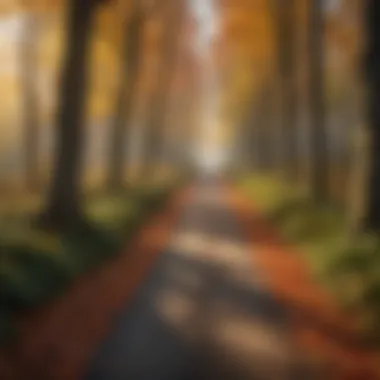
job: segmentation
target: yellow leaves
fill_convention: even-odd
[[[98,13],[95,24],[95,34],[96,38],[103,39],[111,46],[113,46],[115,50],[118,50],[122,42],[123,36],[123,25],[126,15],[124,11],[117,12],[117,9],[114,7],[108,6],[106,7],[102,7]]]
[[[2,130],[4,126],[10,125],[17,120],[17,115],[19,114],[18,93],[17,89],[19,84],[16,77],[8,75],[0,75],[2,90],[0,97],[0,126]]]
[[[274,24],[268,0],[224,0],[219,3],[221,34],[216,46],[214,56],[223,84],[221,97],[227,109],[226,113],[236,113],[241,103],[262,85],[262,81],[274,72],[276,46],[274,38]],[[120,54],[123,40],[123,26],[130,14],[132,0],[113,0],[100,8],[96,18],[91,70],[90,109],[91,114],[103,114],[109,111],[118,79]],[[360,40],[360,26],[358,19],[362,0],[343,0],[343,12],[337,12],[330,16],[326,24],[326,41],[329,51],[336,49],[342,62],[337,70],[327,58],[329,79],[332,72],[350,73],[359,54]],[[49,21],[52,25],[40,35],[39,71],[44,73],[44,82],[49,91],[56,91],[55,82],[61,63],[61,46],[60,42],[65,31],[58,21]],[[160,44],[163,24],[157,15],[152,17],[146,22],[142,53],[143,57],[140,67],[142,73],[141,86],[142,98],[148,97],[156,76],[155,61]],[[31,11],[48,12],[52,15],[61,14],[67,4],[67,0],[0,0],[0,12],[17,12],[21,5]],[[6,112],[16,112],[18,84],[17,70],[13,69],[9,78],[1,76],[3,92],[0,101],[0,115]],[[308,0],[295,0],[297,12],[295,20],[303,44],[302,49],[306,48],[306,30],[308,18]],[[187,20],[186,39],[192,39],[197,27]],[[187,80],[178,80],[178,90],[194,85]],[[9,60],[8,56],[1,55],[2,66]],[[191,76],[183,67],[182,79]],[[304,82],[302,66],[298,73]],[[354,24],[350,23],[352,19],[356,20]],[[200,73],[195,71],[195,77]]]
[[[65,5],[66,0],[0,0],[0,15],[10,14],[22,11],[36,12],[45,13],[43,12],[61,11]]]
[[[273,70],[274,53],[275,49],[273,27],[269,5],[268,1],[258,0],[225,0],[222,7],[221,24],[222,31],[220,52],[224,82],[222,98],[224,116],[229,122],[229,126],[233,127],[244,112],[248,103],[252,102],[252,98],[261,86],[264,78],[268,77]]]
[[[17,2],[13,0],[0,0],[0,15],[3,16],[10,13],[19,11],[21,7],[20,6],[20,2]]]
[[[95,40],[92,45],[92,53],[90,77],[90,85],[89,112],[92,117],[100,117],[104,116],[110,112],[110,107],[114,98],[115,88],[117,84],[119,71],[115,54],[108,43],[102,40]]]
[[[246,77],[241,81],[248,80],[246,70],[241,68],[251,66],[251,71],[266,66],[264,65],[273,54],[273,33],[272,26],[270,22],[270,11],[266,1],[253,0],[249,2],[240,0],[234,1],[231,0],[224,3],[225,9],[222,16],[222,36],[225,47],[225,53],[232,66],[238,67],[241,72],[238,76],[245,75]]]

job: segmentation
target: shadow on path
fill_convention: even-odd
[[[85,380],[112,380],[127,379],[131,380],[242,379],[314,379],[318,378],[307,363],[307,359],[292,342],[287,312],[268,292],[250,256],[250,250],[238,225],[227,205],[227,199],[222,190],[211,186],[200,186],[187,207],[169,245],[132,302],[121,311],[109,335],[92,361]]]

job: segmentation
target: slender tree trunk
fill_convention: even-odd
[[[248,107],[248,108],[244,110],[240,124],[239,130],[236,136],[236,145],[235,149],[236,153],[236,164],[240,164],[240,168],[247,171],[252,169],[252,157],[255,150],[255,143],[252,119],[252,113],[253,115],[252,107]]]
[[[261,144],[263,143],[262,139],[263,137],[262,128],[263,116],[261,107],[263,99],[260,96],[256,103],[249,112],[245,127],[246,130],[242,139],[242,143],[245,147],[247,152],[247,157],[249,161],[251,167],[256,171],[261,172],[263,169],[263,150]]]
[[[271,90],[270,86],[266,85],[263,90],[258,103],[257,117],[255,129],[256,129],[256,145],[259,168],[264,172],[270,170],[274,164],[273,159],[274,161],[273,153],[272,149],[273,149],[271,138],[272,131],[271,118],[271,100],[270,98],[271,94]]]
[[[122,69],[121,82],[119,85],[119,90],[116,101],[114,120],[113,124],[109,156],[109,174],[108,183],[110,188],[119,189],[123,187],[125,170],[127,125],[130,121],[133,108],[133,101],[135,97],[138,80],[138,73],[143,21],[142,12],[137,0],[135,2],[133,12],[129,21],[126,25],[125,31],[123,52],[121,58],[121,65]]]
[[[367,0],[365,20],[367,36],[367,57],[366,66],[367,76],[369,125],[370,143],[370,161],[367,206],[365,221],[365,227],[369,229],[380,230],[380,106],[380,69],[380,2],[377,0]]]
[[[183,54],[184,63],[182,66],[183,71],[179,74],[186,77],[186,89],[183,94],[183,102],[177,118],[175,120],[178,130],[179,139],[176,147],[176,151],[180,162],[180,166],[187,175],[188,175],[194,172],[193,154],[195,141],[194,134],[195,128],[196,102],[198,91],[198,80],[199,78],[194,68],[194,58],[189,51],[184,51]]]
[[[20,63],[22,98],[22,112],[24,131],[24,142],[25,182],[27,189],[32,191],[37,189],[39,182],[38,147],[39,139],[39,125],[38,104],[36,59],[36,47],[38,27],[38,20],[34,14],[28,15],[25,18],[22,37],[20,47]]]
[[[298,165],[297,130],[296,126],[297,120],[297,104],[295,72],[295,16],[295,4],[294,0],[276,0],[277,37],[278,51],[278,67],[280,84],[281,110],[282,125],[281,129],[284,148],[284,157],[286,174],[287,178],[291,181],[296,179],[298,171]]]
[[[85,108],[85,101],[87,86],[87,75],[91,28],[98,0],[70,0],[69,4],[67,46],[62,71],[57,119],[56,146],[51,183],[47,206],[42,218],[42,224],[47,228],[62,229],[60,230],[75,228],[80,224],[83,218],[80,195],[81,159],[84,136]]]
[[[145,152],[145,160],[143,170],[143,174],[149,173],[152,163],[160,160],[161,150],[163,146],[164,125],[170,97],[170,81],[177,65],[177,58],[180,34],[182,23],[184,2],[177,0],[171,1],[164,5],[163,11],[166,16],[163,21],[164,23],[163,46],[158,71],[157,69],[158,82],[152,96],[152,105],[149,111],[149,116],[147,124]]]
[[[323,50],[324,28],[322,0],[311,0],[309,14],[309,54],[310,84],[309,88],[310,92],[311,132],[311,139],[310,143],[311,153],[311,188],[314,200],[323,201],[327,199],[328,179],[328,156],[325,117],[324,86],[324,57]]]

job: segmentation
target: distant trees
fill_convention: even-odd
[[[297,35],[296,27],[297,23],[296,11],[299,4],[294,0],[288,1],[274,0],[273,4],[274,18],[276,33],[279,86],[281,111],[280,115],[281,121],[281,150],[283,150],[283,158],[288,179],[297,181],[300,169],[299,138],[300,131],[297,125],[298,117],[297,80],[297,64],[295,39]],[[314,200],[326,200],[328,188],[328,159],[325,117],[324,70],[324,48],[323,43],[324,37],[323,0],[310,0],[307,2],[308,16],[307,22],[308,28],[307,33],[308,79],[308,104],[310,112],[310,139],[307,143],[311,161],[310,186]]]
[[[125,165],[126,139],[127,125],[130,121],[138,80],[138,74],[141,52],[141,43],[144,20],[143,10],[139,0],[133,0],[131,14],[125,27],[124,36],[123,50],[120,56],[120,65],[122,69],[118,92],[116,100],[115,111],[111,135],[110,149],[109,153],[108,184],[110,188],[119,189],[123,187],[123,182]]]
[[[61,76],[58,110],[56,122],[56,143],[51,182],[46,207],[41,218],[41,223],[45,228],[62,229],[69,229],[74,228],[82,223],[83,216],[80,197],[81,159],[84,136],[85,97],[87,88],[87,77],[90,40],[93,20],[97,7],[103,0],[70,0],[68,6],[66,48]]]
[[[184,2],[179,0],[167,0],[159,7],[162,14],[163,33],[161,39],[162,48],[160,50],[159,62],[157,70],[157,82],[153,91],[151,99],[150,108],[148,112],[147,129],[145,137],[144,156],[143,175],[149,171],[153,162],[159,163],[162,146],[166,113],[170,96],[170,85],[177,63],[177,58],[184,8]]]

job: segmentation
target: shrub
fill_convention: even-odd
[[[0,308],[0,347],[6,344],[16,337],[17,332],[12,321],[12,318],[10,314],[4,308]]]
[[[299,246],[317,277],[336,297],[337,301],[344,307],[354,311],[361,317],[362,322],[360,328],[363,335],[380,345],[380,236],[374,233],[349,236],[346,227],[344,214],[334,206],[326,204],[318,205],[303,197],[301,193],[294,191],[284,184],[271,179],[255,177],[240,181],[241,188],[251,197],[255,205],[259,205],[264,215],[277,226],[280,232],[291,242]]]
[[[124,242],[134,235],[145,219],[146,215],[157,210],[167,198],[170,192],[168,186],[158,186],[116,196],[104,196],[91,200],[86,206],[86,211],[89,221],[88,225],[73,233],[62,235],[53,235],[34,229],[24,221],[19,229],[15,229],[13,233],[0,237],[0,342],[5,341],[15,335],[11,322],[14,315],[29,308],[35,307],[61,294],[75,277],[99,265],[119,252]]]
[[[62,289],[68,278],[68,274],[63,265],[63,261],[57,255],[48,255],[27,246],[3,246],[1,254],[2,266],[0,275],[1,297],[2,304],[12,310],[18,310],[37,305],[47,299],[51,293],[55,293]]]

